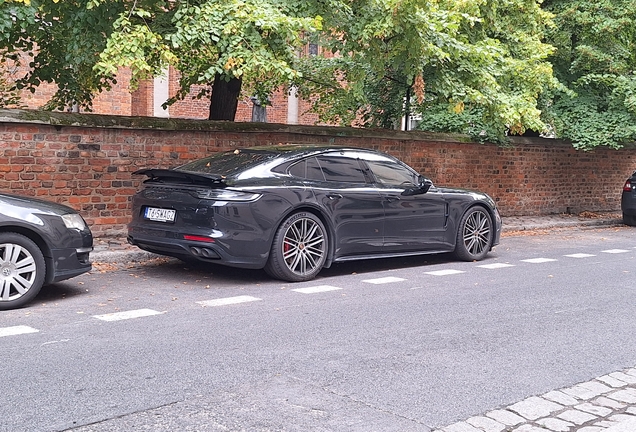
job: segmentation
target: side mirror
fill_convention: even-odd
[[[432,181],[429,179],[421,176],[419,185],[417,187],[409,188],[404,190],[401,195],[406,196],[416,195],[421,194],[426,194],[433,185]]]
[[[433,181],[427,178],[423,178],[421,182],[420,183],[420,188],[422,191],[422,193],[425,193],[429,191],[429,190],[433,185]]]

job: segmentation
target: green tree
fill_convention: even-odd
[[[160,75],[167,66],[174,66],[181,73],[180,90],[170,103],[186,96],[194,84],[204,86],[200,96],[207,94],[211,97],[210,119],[233,120],[243,82],[247,84],[247,91],[263,100],[277,87],[296,78],[297,71],[293,67],[297,48],[302,46],[302,32],[314,32],[320,28],[320,18],[296,16],[287,1],[279,0],[94,0],[86,1],[28,0],[16,1],[0,0],[0,47],[15,52],[24,52],[30,57],[28,73],[17,81],[18,88],[27,88],[33,91],[43,82],[56,83],[59,89],[46,108],[63,109],[75,103],[90,111],[93,96],[115,84],[119,67],[129,67],[132,72],[132,88],[141,80]]]
[[[17,89],[28,89],[33,92],[42,83],[54,83],[59,87],[46,107],[50,109],[64,109],[74,104],[90,109],[92,99],[97,92],[109,89],[115,81],[115,76],[97,76],[93,70],[99,54],[106,46],[106,40],[110,36],[115,18],[123,9],[121,5],[109,3],[100,5],[89,12],[84,2],[71,0],[57,1],[14,1],[0,0],[0,51],[28,69],[27,73],[17,78],[15,84]]]
[[[553,126],[556,137],[570,139],[576,148],[588,150],[600,146],[619,148],[636,140],[636,0],[547,0],[543,7],[554,14],[555,26],[549,31],[547,40],[557,48],[551,59],[555,75],[570,91],[557,91],[545,99],[545,120]]]
[[[293,67],[297,49],[303,44],[302,33],[320,30],[321,17],[297,15],[292,2],[283,0],[198,0],[176,1],[124,1],[127,10],[119,16],[114,25],[115,30],[103,52],[97,70],[106,75],[115,74],[118,66],[131,67],[133,74],[133,84],[139,79],[155,76],[167,65],[172,65],[181,73],[180,90],[170,103],[186,96],[193,85],[204,85],[199,96],[210,94],[210,119],[223,120],[234,120],[238,100],[243,84],[247,84],[248,92],[264,101],[277,88],[296,78],[298,71]],[[104,0],[93,0],[95,6],[104,5]]]
[[[532,0],[429,1],[425,0],[355,0],[337,8],[327,2],[329,9],[317,10],[324,18],[325,31],[315,36],[316,40],[338,55],[333,58],[305,59],[302,78],[296,83],[305,95],[317,94],[316,109],[324,120],[339,120],[344,124],[356,119],[366,126],[390,128],[398,124],[406,113],[422,114],[424,125],[437,130],[448,128],[463,132],[489,133],[491,138],[501,138],[506,132],[523,133],[526,128],[541,130],[545,127],[536,104],[543,90],[559,86],[552,76],[551,64],[545,60],[552,51],[551,46],[542,42],[545,29],[550,23],[550,16],[540,8],[539,2]],[[445,126],[439,128],[434,120],[444,120]],[[476,129],[474,120],[484,126]]]
[[[425,125],[459,128],[487,138],[504,136],[505,132],[521,133],[527,128],[541,131],[544,127],[536,102],[546,89],[558,89],[547,59],[552,47],[540,41],[550,18],[535,0],[301,0],[163,0],[32,0],[0,1],[0,46],[31,55],[31,72],[17,82],[19,87],[33,89],[43,82],[55,82],[59,88],[48,108],[63,108],[74,103],[89,109],[93,95],[115,84],[118,67],[130,67],[133,87],[140,80],[159,75],[169,65],[181,72],[180,90],[168,103],[185,97],[195,84],[203,89],[198,96],[210,96],[210,118],[233,120],[240,91],[265,99],[275,89],[292,84],[313,100],[322,120],[376,127],[395,127],[406,113],[421,114]],[[308,41],[315,42],[336,56],[298,57],[298,49]]]

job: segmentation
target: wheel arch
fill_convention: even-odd
[[[474,201],[464,209],[464,210],[460,217],[460,221],[467,212],[476,207],[481,207],[487,211],[494,225],[496,221],[496,216],[494,211],[490,206],[483,202],[479,201]]]

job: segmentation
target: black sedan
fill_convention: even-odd
[[[621,206],[623,218],[623,222],[627,225],[636,226],[636,170],[626,181],[623,188],[621,200]]]
[[[92,250],[93,238],[90,230],[81,216],[72,208],[59,204],[28,197],[0,194],[0,311],[23,306],[34,299],[43,285],[61,281],[89,271],[92,266],[88,256]]]
[[[195,260],[245,268],[263,268],[272,277],[288,281],[305,281],[314,278],[321,269],[342,261],[446,252],[452,252],[461,260],[482,260],[500,239],[501,220],[494,202],[487,194],[466,190],[435,187],[431,181],[392,156],[368,149],[315,146],[281,145],[268,147],[255,147],[220,153],[171,169],[142,169],[134,173],[147,176],[142,188],[133,198],[132,221],[128,227],[128,242],[145,250],[186,260]]]

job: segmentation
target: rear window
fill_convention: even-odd
[[[176,168],[178,170],[198,173],[215,174],[220,176],[229,177],[239,173],[273,159],[278,156],[278,153],[262,151],[237,150],[237,151],[218,153],[208,157],[190,162]]]

